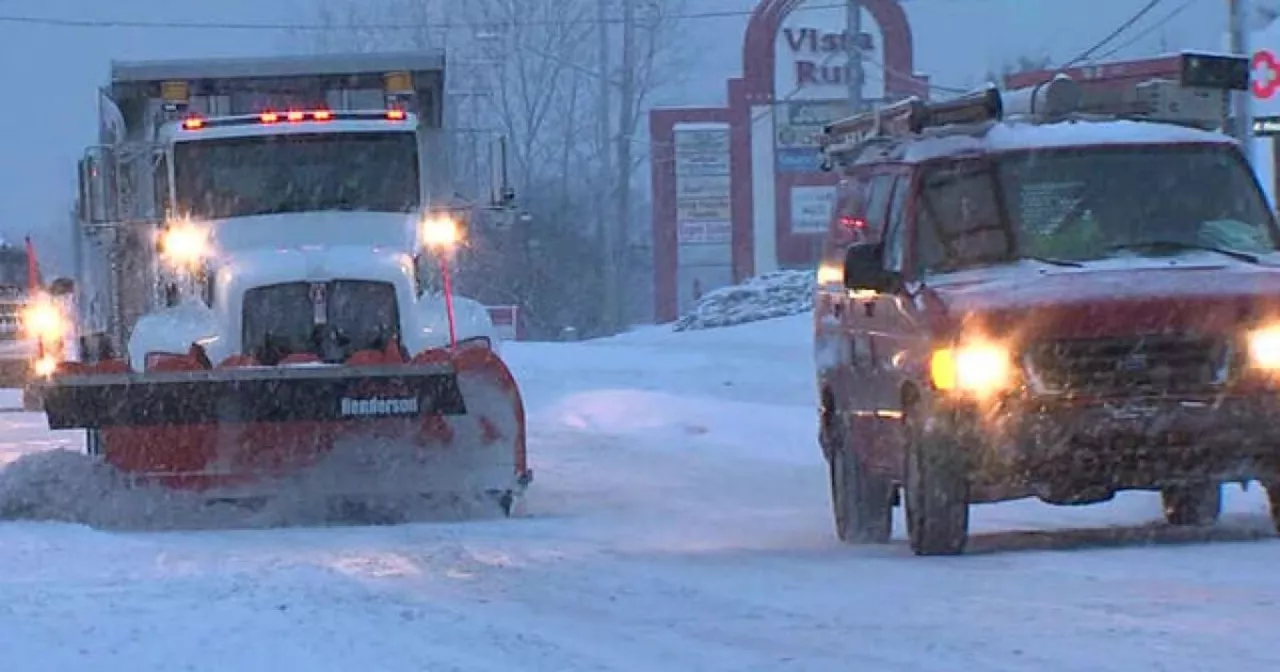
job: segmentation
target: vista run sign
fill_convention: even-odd
[[[862,79],[848,63],[844,56],[854,49],[864,52],[872,52],[875,41],[869,32],[854,36],[847,31],[827,32],[817,28],[805,27],[787,27],[782,31],[785,42],[790,52],[790,64],[794,71],[792,79],[795,88],[802,90],[814,87],[848,87]]]
[[[727,80],[727,105],[714,108],[655,109],[650,112],[651,163],[653,196],[654,304],[656,322],[672,321],[702,293],[780,268],[813,268],[817,261],[838,175],[821,172],[816,139],[823,125],[848,113],[851,84],[869,102],[898,100],[909,95],[928,96],[927,78],[915,74],[911,30],[899,0],[862,0],[861,35],[850,35],[845,6],[827,0],[760,0],[749,22],[742,50],[742,77]],[[725,138],[728,147],[715,149],[728,173],[689,175],[689,143],[694,139]],[[848,61],[849,47],[855,47],[862,53],[863,77]],[[713,193],[717,196],[714,211],[700,206]]]

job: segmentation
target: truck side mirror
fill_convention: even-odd
[[[99,147],[89,150],[79,164],[80,198],[80,218],[83,223],[100,224],[116,221],[117,215],[112,189],[114,174],[113,154],[109,148]]]
[[[862,244],[850,246],[846,253],[844,269],[844,284],[847,289],[858,291],[870,291],[878,293],[886,293],[895,291],[899,288],[900,279],[897,273],[885,269],[883,263],[883,244]]]
[[[491,145],[490,160],[490,207],[497,208],[508,208],[515,204],[516,193],[509,183],[509,175],[507,159],[507,142],[505,136],[498,136]]]
[[[78,175],[78,186],[76,207],[77,211],[77,220],[82,223],[90,222],[94,206],[92,202],[92,191],[89,185],[90,168],[88,164],[88,158],[83,158],[77,163]]]

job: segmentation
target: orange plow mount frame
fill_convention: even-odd
[[[322,468],[326,461],[353,450],[388,467],[385,473],[373,478],[374,488],[393,487],[397,494],[436,494],[443,490],[468,495],[485,493],[499,497],[505,510],[533,478],[527,464],[524,404],[514,378],[499,356],[487,347],[466,347],[455,350],[429,350],[407,362],[357,357],[342,365],[263,367],[238,357],[212,368],[196,353],[158,357],[145,373],[129,372],[122,361],[86,366],[68,362],[42,386],[50,429],[96,429],[96,450],[107,463],[140,480],[227,497],[270,495],[279,482]],[[419,480],[406,465],[423,467]],[[336,494],[370,494],[353,485],[355,490]],[[339,477],[351,469],[343,465]]]

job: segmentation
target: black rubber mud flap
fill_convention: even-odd
[[[461,416],[467,412],[455,371],[447,365],[386,365],[362,367],[253,368],[201,371],[59,376],[43,386],[44,405],[50,429],[58,429],[196,425],[222,422],[243,423],[265,422],[352,421],[437,415]]]

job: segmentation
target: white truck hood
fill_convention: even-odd
[[[186,353],[193,341],[202,343],[215,363],[242,352],[243,295],[252,288],[291,282],[326,282],[343,278],[385,282],[394,286],[400,307],[401,333],[405,346],[412,354],[449,343],[444,301],[435,295],[418,296],[412,252],[416,231],[413,217],[382,213],[336,212],[261,216],[216,222],[213,236],[215,284],[212,309],[197,301],[151,313],[140,320],[130,339],[129,351],[132,368],[141,371],[148,353]],[[458,339],[485,336],[496,347],[500,340],[484,306],[465,297],[455,297]]]

